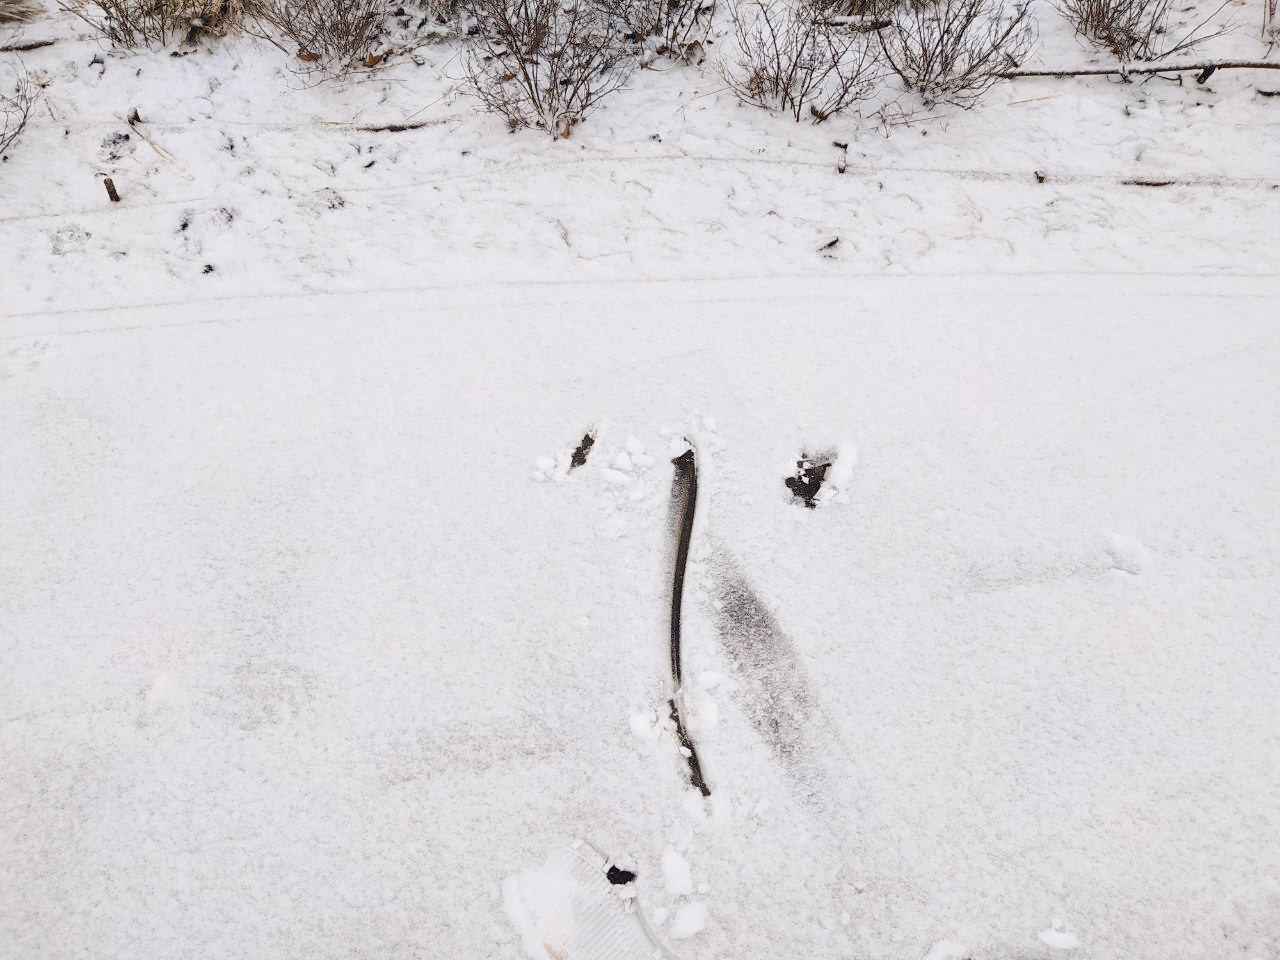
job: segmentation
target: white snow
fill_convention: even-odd
[[[1053,928],[1050,928],[1039,932],[1038,937],[1041,942],[1054,949],[1061,950],[1077,949],[1080,945],[1079,939],[1072,933]]]
[[[678,941],[687,940],[702,932],[705,927],[707,919],[707,908],[702,902],[682,904],[676,911],[668,931],[672,940]]]
[[[686,860],[675,851],[669,847],[663,851],[661,863],[665,889],[668,895],[674,897],[691,895],[693,891],[693,885],[690,868]]]
[[[968,948],[964,945],[954,941],[942,940],[935,943],[925,956],[924,960],[966,960],[969,954]]]
[[[283,56],[246,37],[183,56],[106,54],[72,17],[27,28],[59,43],[22,55],[48,98],[0,172],[0,957],[517,958],[542,947],[504,906],[500,881],[575,836],[635,858],[640,898],[671,895],[652,915],[690,960],[751,955],[961,960],[1065,950],[1107,960],[1273,955],[1279,902],[1278,753],[1280,317],[1280,100],[1259,96],[1260,74],[1221,71],[1205,83],[1025,80],[997,87],[984,105],[884,129],[870,112],[812,127],[737,106],[709,65],[644,71],[564,142],[505,130],[454,92],[457,46],[440,43],[374,74],[309,87],[287,72]],[[700,459],[698,514],[684,625],[686,693],[713,797],[691,790],[669,721],[670,464],[693,441]],[[827,485],[838,510],[794,510],[782,481],[808,442],[839,445]],[[1039,3],[1045,64],[1099,62]],[[1261,57],[1256,38],[1237,30],[1214,53]],[[569,472],[570,453],[589,428],[599,437],[587,465]],[[723,591],[729,570],[760,600],[746,611]],[[360,128],[413,116],[428,125],[391,135]],[[849,141],[847,173],[836,173],[834,140]],[[109,174],[124,196],[110,205],[100,183]]]

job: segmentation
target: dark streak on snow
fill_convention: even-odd
[[[697,493],[697,471],[694,451],[690,449],[672,460],[675,470],[672,489],[671,507],[674,532],[677,536],[671,602],[670,635],[670,664],[673,686],[673,695],[669,701],[670,717],[675,725],[679,747],[687,760],[692,784],[706,798],[711,792],[705,781],[696,749],[681,718],[678,705],[682,695],[681,624],[684,584],[695,513]]]
[[[804,670],[792,642],[747,581],[730,563],[723,562],[717,579],[720,607],[717,626],[723,648],[744,683],[743,710],[756,732],[780,760],[792,767],[805,766],[804,749],[807,725],[817,717]]]

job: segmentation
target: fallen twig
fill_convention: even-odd
[[[396,133],[419,129],[433,124],[428,121],[422,121],[413,123],[392,123],[380,125],[374,125],[358,126],[356,129],[361,132],[369,132],[373,133],[382,132]]]
[[[1280,70],[1280,61],[1259,61],[1223,61],[1180,64],[1128,66],[1097,68],[1050,70],[1012,70],[999,74],[1000,78],[1011,79],[1034,77],[1055,78],[1101,76],[1120,76],[1194,72],[1207,76],[1218,70],[1242,69]]]
[[[44,40],[21,41],[16,42],[6,45],[0,47],[0,53],[17,52],[25,52],[43,48],[53,45],[57,40],[52,39],[42,39]]]

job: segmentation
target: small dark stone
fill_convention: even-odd
[[[607,878],[612,885],[624,885],[633,882],[636,878],[636,873],[628,870],[621,869],[614,865],[610,865],[606,874]]]
[[[202,272],[205,274],[209,274],[214,272],[215,268],[210,264],[205,264]]]
[[[796,498],[802,500],[805,506],[811,509],[816,508],[816,497],[830,465],[829,461],[818,463],[806,457],[802,457],[797,463],[797,471],[795,476],[786,478],[783,482]]]
[[[589,433],[584,435],[579,445],[572,454],[570,465],[571,470],[584,465],[594,443],[594,436]]]

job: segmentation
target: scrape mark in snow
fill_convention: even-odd
[[[742,708],[756,732],[793,774],[812,773],[805,758],[806,725],[814,711],[804,669],[790,640],[746,579],[727,561],[717,561],[715,614],[719,636],[727,656],[742,678]]]

